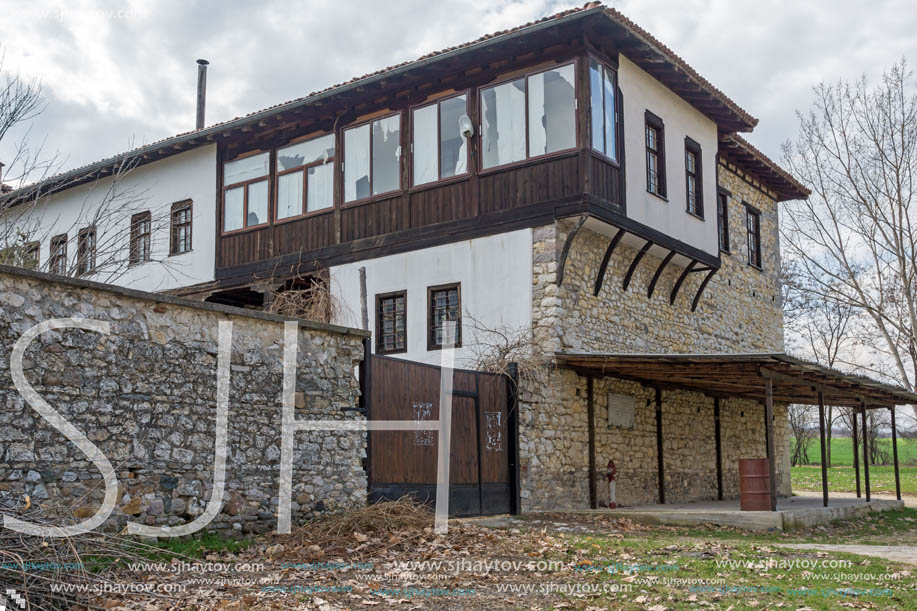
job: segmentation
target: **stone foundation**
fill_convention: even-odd
[[[731,253],[721,253],[721,268],[708,285],[694,313],[690,306],[705,273],[691,274],[683,284],[674,306],[669,303],[670,292],[683,268],[671,263],[660,276],[653,297],[647,298],[647,288],[662,259],[647,253],[636,269],[626,292],[622,280],[642,244],[620,243],[611,257],[599,295],[592,294],[599,268],[611,237],[584,228],[576,234],[565,263],[563,285],[556,285],[560,253],[577,220],[567,219],[533,230],[533,334],[536,342],[546,354],[556,351],[614,353],[726,353],[777,352],[783,351],[783,324],[779,284],[779,252],[776,203],[722,166],[719,180],[732,193],[728,200]],[[586,379],[568,371],[554,371],[545,379],[523,379],[521,388],[520,449],[523,510],[588,508],[589,491]],[[607,503],[608,487],[604,475],[609,457],[618,467],[617,503],[631,505],[658,503],[658,485],[655,390],[633,382],[608,378],[594,381],[598,501]],[[666,390],[662,391],[662,423],[666,502],[684,502],[717,498],[714,399],[699,393]],[[724,497],[738,496],[738,459],[765,457],[764,407],[755,401],[723,399],[720,405]],[[785,405],[776,405],[774,422],[778,495],[789,495],[789,431]],[[748,265],[745,241],[745,201],[761,210],[762,270]],[[608,428],[607,395],[610,391],[635,397],[634,429]],[[715,202],[710,203],[707,222],[716,223]]]

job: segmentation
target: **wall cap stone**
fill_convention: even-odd
[[[273,322],[296,321],[303,328],[337,334],[364,337],[371,337],[371,332],[360,329],[325,323],[225,305],[188,299],[162,293],[147,292],[83,279],[63,276],[5,265],[0,265],[0,275],[7,275],[60,284],[79,289],[91,289],[117,295],[151,302],[226,314]]]

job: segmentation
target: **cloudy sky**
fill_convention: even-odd
[[[31,140],[46,139],[45,151],[62,153],[64,170],[193,128],[197,57],[209,58],[207,124],[225,120],[430,52],[582,4],[544,0],[491,1],[453,0],[312,0],[297,2],[249,1],[204,2],[183,0],[107,3],[97,0],[59,2],[0,0],[0,43],[5,51],[5,70],[42,81],[48,108],[31,124]],[[917,64],[917,9],[911,0],[633,0],[608,2],[656,36],[761,122],[749,140],[777,159],[781,142],[795,135],[795,111],[810,105],[812,84],[866,74],[875,78],[885,66],[903,57]],[[13,153],[9,137],[0,144],[0,162]],[[98,13],[118,10],[133,12],[118,20]]]

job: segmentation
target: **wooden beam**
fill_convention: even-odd
[[[659,504],[665,504],[665,484],[664,467],[663,444],[662,417],[662,390],[658,385],[655,389],[655,404],[656,426],[657,448],[657,468],[659,495]]]
[[[654,292],[657,283],[663,271],[670,261],[675,256],[676,252],[672,249],[668,254],[661,262],[657,268],[650,282],[647,293],[647,298],[651,298]]]
[[[859,463],[858,453],[859,451],[857,415],[855,408],[853,411],[852,424],[852,434],[853,456],[853,466],[855,473],[856,492],[857,498],[861,498],[861,489]]]
[[[773,381],[767,378],[765,392],[765,423],[767,454],[769,471],[771,511],[776,511],[777,507],[776,486],[775,452],[774,447],[773,414]]]
[[[825,426],[824,393],[819,390],[818,395],[819,425],[821,461],[821,467],[823,506],[828,508],[828,492],[827,469],[826,444]]]
[[[585,223],[588,217],[584,214],[580,218],[578,222],[567,236],[558,262],[557,281],[558,287],[562,284],[564,276],[565,264],[574,239],[576,235]]]
[[[892,441],[893,459],[895,480],[896,496],[897,500],[901,501],[901,491],[899,471],[899,462],[897,444],[896,422],[895,415],[896,411],[894,405],[890,410]]]
[[[867,424],[867,417],[866,406],[864,402],[861,409],[862,421],[862,438],[864,479],[866,496],[866,501],[870,503],[871,497],[871,492],[869,470],[869,440]]]
[[[635,256],[631,264],[626,273],[622,286],[622,290],[626,292],[636,268],[642,259],[653,245],[652,240],[647,240],[643,247],[641,249]]]
[[[598,296],[602,286],[609,261],[614,251],[626,232],[624,229],[619,229],[618,231],[612,239],[604,254],[596,279],[594,290],[594,296]]]
[[[691,311],[694,312],[698,305],[700,299],[705,289],[712,278],[718,270],[716,269],[711,269],[702,281],[692,302]]]
[[[692,260],[685,268],[673,287],[670,296],[670,305],[674,305],[678,292],[686,278],[691,272],[697,263],[697,260]]]
[[[594,381],[592,376],[587,377],[587,411],[588,425],[587,429],[588,435],[588,454],[589,476],[589,485],[590,507],[595,510],[598,506],[596,484],[596,460],[595,427],[594,392]]]
[[[716,462],[717,494],[717,500],[722,501],[724,496],[723,491],[722,457],[721,440],[720,397],[714,397],[714,428],[715,440]]]

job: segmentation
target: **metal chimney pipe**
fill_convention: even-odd
[[[196,130],[204,129],[205,121],[206,78],[207,74],[207,67],[210,63],[205,59],[197,59],[198,69],[197,97],[196,116]]]

